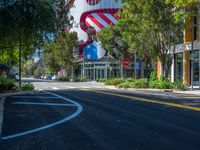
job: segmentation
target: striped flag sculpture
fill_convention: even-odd
[[[80,31],[78,26],[76,25],[77,30],[74,27],[74,31],[77,31],[80,38],[80,41],[84,41],[87,43],[83,49],[84,57],[88,59],[97,59],[95,60],[101,59],[104,55],[106,51],[101,47],[100,41],[92,41],[97,34],[96,33],[100,32],[103,28],[107,27],[110,25],[114,25],[116,24],[119,17],[120,16],[116,13],[120,10],[122,10],[121,5],[121,0],[116,1],[114,0],[75,0],[74,3],[74,7],[72,7],[72,16],[73,14],[77,25],[77,21],[80,26]],[[84,39],[85,36],[88,39]],[[93,57],[92,54],[96,54]],[[71,1],[73,0],[69,0],[67,1]],[[90,53],[91,50],[91,55]]]

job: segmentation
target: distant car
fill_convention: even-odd
[[[56,74],[55,76],[54,74],[52,77],[52,80],[56,80],[57,78]]]
[[[48,75],[47,78],[48,80],[52,80],[52,75]]]

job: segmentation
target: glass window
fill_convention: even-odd
[[[179,53],[175,54],[175,79],[182,80],[183,78],[183,53]]]

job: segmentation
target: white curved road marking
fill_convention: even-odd
[[[44,92],[52,95],[71,103],[77,106],[77,111],[70,115],[64,118],[63,119],[56,122],[52,123],[49,124],[41,127],[26,131],[15,134],[10,135],[2,137],[1,138],[2,140],[6,140],[18,137],[29,134],[41,131],[57,125],[61,124],[70,120],[74,118],[80,114],[83,109],[83,107],[78,103],[72,100],[56,94],[54,93],[49,92],[45,91],[42,92]]]
[[[29,102],[14,102],[11,104],[24,105],[33,105],[46,106],[72,106],[72,107],[77,105],[72,104],[68,104],[56,103],[43,103]]]

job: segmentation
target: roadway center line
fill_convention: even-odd
[[[137,101],[140,101],[150,103],[158,104],[174,107],[180,108],[196,111],[200,111],[200,107],[189,106],[187,105],[179,104],[168,102],[164,102],[162,101],[149,99],[137,97],[125,95],[122,94],[110,93],[102,91],[91,90],[87,89],[79,89],[81,90],[91,92],[102,94],[106,94],[109,95],[117,96],[130,99]]]
[[[1,137],[2,140],[6,140],[22,136],[30,134],[44,130],[55,126],[66,122],[74,118],[80,114],[82,112],[83,108],[80,104],[72,100],[56,94],[54,93],[49,92],[45,91],[43,91],[43,92],[59,98],[71,103],[77,106],[77,110],[72,114],[64,117],[64,118],[53,123],[50,123],[44,126],[39,127],[31,130],[23,131],[25,132],[20,132],[16,134],[9,135],[7,136]]]
[[[72,104],[68,104],[54,103],[43,103],[29,102],[14,102],[11,104],[25,105],[34,105],[47,106],[72,106],[72,107],[77,105]]]

